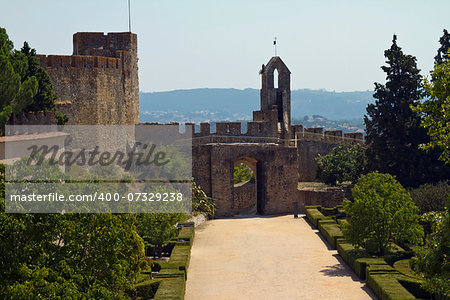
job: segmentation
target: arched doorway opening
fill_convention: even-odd
[[[274,69],[273,77],[274,79],[274,88],[278,88],[279,86],[279,74],[277,69]]]
[[[263,213],[262,200],[262,194],[261,163],[255,158],[247,156],[243,156],[234,161],[233,184],[233,207],[235,215],[254,215]]]

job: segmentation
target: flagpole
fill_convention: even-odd
[[[277,44],[276,43],[277,37],[274,37],[274,42],[273,42],[275,53],[275,58],[277,55]]]
[[[128,0],[128,28],[130,33],[131,31],[131,21],[130,6],[130,0]]]

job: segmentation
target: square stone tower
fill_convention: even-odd
[[[39,55],[40,64],[47,69],[53,84],[54,91],[57,96],[56,102],[58,109],[69,117],[69,124],[91,125],[104,124],[132,125],[139,123],[139,91],[137,45],[137,35],[130,32],[117,33],[87,32],[80,32],[73,35],[73,56]]]
[[[261,106],[261,110],[254,112],[254,121],[272,121],[276,126],[276,131],[274,132],[282,138],[288,140],[290,137],[291,115],[291,106],[290,71],[280,57],[276,56],[271,58],[267,64],[262,66],[261,74],[262,76],[262,86],[260,92]],[[274,73],[277,69],[278,77],[276,79],[278,83],[278,87],[275,87],[275,82]]]

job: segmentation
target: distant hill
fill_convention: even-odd
[[[163,92],[140,93],[140,122],[167,122],[171,121],[182,122],[195,122],[248,120],[252,119],[252,111],[258,110],[260,105],[259,90],[255,89],[204,89],[178,90]],[[331,120],[362,120],[367,104],[374,102],[371,91],[349,92],[333,92],[322,90],[303,89],[291,91],[291,118],[299,120],[306,116],[319,115]]]

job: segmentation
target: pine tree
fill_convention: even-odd
[[[33,76],[37,79],[38,83],[38,90],[36,94],[33,98],[33,102],[27,106],[24,110],[26,112],[30,111],[34,112],[43,111],[51,111],[55,114],[58,124],[64,124],[68,121],[68,117],[60,113],[56,108],[55,104],[55,100],[57,97],[54,93],[52,83],[50,78],[46,70],[40,66],[37,58],[35,49],[30,48],[29,44],[25,41],[24,44],[20,51],[22,53],[26,56],[28,63],[28,68],[25,75],[29,77]]]
[[[440,64],[444,62],[448,59],[447,53],[450,48],[450,35],[446,29],[443,30],[444,33],[442,37],[441,37],[439,41],[441,45],[436,56],[435,57],[435,62],[436,64]]]
[[[381,66],[386,75],[386,84],[375,83],[375,92],[373,96],[376,100],[375,104],[369,104],[367,108],[367,114],[364,118],[367,136],[366,140],[369,146],[367,150],[369,169],[396,175],[398,180],[405,186],[414,187],[423,183],[439,181],[449,176],[449,170],[438,161],[439,153],[435,152],[426,152],[420,149],[419,145],[429,141],[426,130],[420,126],[422,117],[411,109],[411,105],[416,105],[424,94],[423,90],[422,79],[416,64],[416,57],[409,55],[405,55],[397,44],[397,38],[394,34],[392,45],[384,54],[387,60],[387,66]]]
[[[34,95],[36,95],[38,88],[38,83],[35,76],[26,76],[26,71],[28,67],[26,56],[22,53],[13,51],[13,43],[10,41],[5,29],[0,27],[0,134],[4,133],[4,127],[12,113],[18,113],[24,110],[33,100]]]

